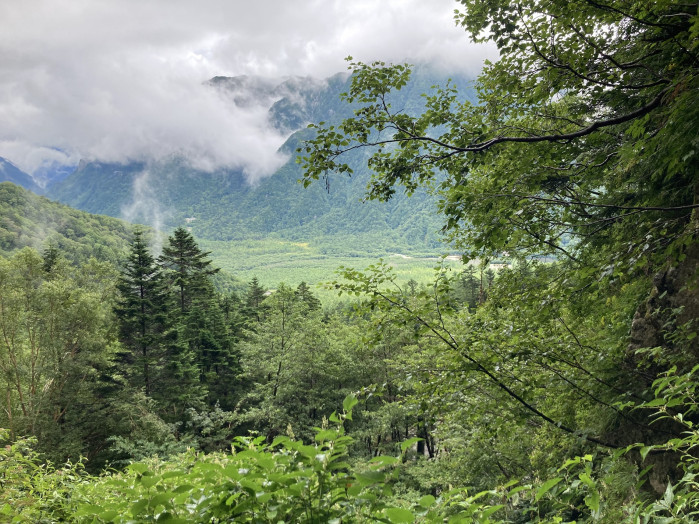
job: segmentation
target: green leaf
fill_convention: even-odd
[[[78,508],[73,514],[73,516],[79,517],[93,515],[98,515],[104,511],[103,507],[93,504],[81,504]]]
[[[434,496],[430,495],[424,495],[419,501],[419,505],[422,507],[427,509],[435,503],[436,499]]]
[[[361,493],[363,488],[361,484],[352,484],[347,490],[347,492],[348,496],[352,497],[356,497]]]
[[[554,487],[564,479],[560,477],[557,477],[552,479],[547,480],[537,491],[535,497],[535,501],[539,501],[541,497],[551,490]]]
[[[146,464],[140,463],[132,463],[126,468],[128,469],[142,475],[143,474],[149,470],[148,466]]]
[[[404,453],[411,447],[418,442],[422,441],[423,439],[417,437],[413,437],[401,443],[400,448],[401,446],[401,452]]]
[[[147,476],[142,476],[140,479],[141,484],[146,488],[149,488],[153,486],[161,480],[160,476],[156,475],[145,475]]]
[[[315,441],[321,443],[326,441],[333,440],[337,435],[337,431],[330,429],[321,430],[316,433],[315,437]]]
[[[358,402],[357,398],[354,394],[350,394],[345,397],[345,398],[343,402],[343,409],[347,412],[349,412]]]
[[[666,507],[669,508],[674,500],[674,491],[671,482],[668,482],[668,484],[664,494],[663,501]]]
[[[155,507],[159,505],[166,506],[170,506],[171,500],[175,494],[172,492],[166,492],[162,493],[159,493],[152,497],[150,504],[151,507]]]
[[[131,513],[134,517],[139,516],[144,509],[148,507],[148,499],[142,498],[133,503],[131,506]]]
[[[173,493],[178,494],[179,494],[191,491],[194,487],[192,485],[188,484],[182,484],[177,486],[173,489]]]
[[[588,472],[584,472],[579,475],[579,479],[586,485],[591,489],[595,489],[596,487],[594,480],[591,477]]]
[[[585,503],[590,510],[594,513],[598,513],[600,506],[600,498],[599,494],[597,490],[592,490],[589,495],[585,499]]]
[[[504,507],[504,505],[496,505],[486,509],[481,512],[481,519],[486,519],[496,512],[500,509]]]
[[[168,512],[164,512],[157,518],[157,522],[163,522],[169,524],[187,524],[191,522],[191,519],[186,519],[179,517],[175,516]]]
[[[655,446],[645,446],[641,448],[639,452],[643,461],[646,457],[651,450],[655,448]]]
[[[356,473],[355,478],[356,476],[357,481],[364,486],[379,483],[385,481],[385,474],[378,471],[367,471],[360,473]]]
[[[389,520],[392,524],[409,523],[414,522],[415,517],[413,513],[407,509],[399,508],[385,508],[384,513]]]
[[[369,463],[375,464],[379,464],[383,466],[386,465],[391,465],[400,462],[400,458],[395,457],[391,456],[378,456],[371,459]]]
[[[102,520],[106,522],[112,522],[119,514],[120,513],[116,510],[106,510],[108,511],[103,511],[97,515]]]

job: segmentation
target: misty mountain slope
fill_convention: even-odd
[[[213,199],[217,201],[234,192],[239,197],[247,193],[251,188],[240,171],[226,170],[210,173],[191,169],[181,158],[167,161],[147,164],[139,162],[124,165],[93,162],[82,165],[67,179],[48,188],[47,195],[71,206],[93,213],[99,213],[122,218],[149,219],[155,214],[162,216],[166,226],[179,224],[201,206]]]
[[[39,192],[40,188],[31,176],[18,168],[7,159],[0,157],[0,182],[10,182],[17,185],[35,192]]]
[[[32,247],[42,252],[50,245],[57,248],[66,258],[75,262],[83,262],[92,257],[102,260],[114,262],[121,260],[127,251],[132,234],[132,226],[121,220],[106,216],[93,215],[44,198],[9,182],[1,182],[0,187],[0,254],[6,255],[24,247]]]
[[[331,180],[328,191],[322,181],[305,188],[297,182],[303,174],[295,159],[295,147],[309,135],[308,122],[337,122],[351,114],[352,108],[340,100],[340,94],[349,88],[348,74],[338,74],[324,81],[309,78],[293,77],[276,81],[251,77],[216,77],[208,82],[208,87],[217,89],[239,106],[265,106],[270,124],[278,130],[293,131],[280,151],[287,155],[287,162],[270,176],[257,178],[251,185],[243,169],[221,169],[211,172],[193,169],[185,158],[172,158],[155,162],[120,165],[95,162],[83,164],[68,178],[48,188],[49,196],[72,206],[94,213],[102,213],[167,229],[186,224],[197,237],[213,240],[237,240],[274,233],[288,239],[302,241],[334,236],[341,244],[343,238],[353,238],[360,244],[369,242],[378,249],[435,249],[439,244],[437,232],[442,222],[436,217],[436,198],[421,190],[409,198],[399,193],[388,203],[362,201],[371,173],[366,170],[366,154],[360,150],[347,156],[347,161],[355,171],[352,177],[336,177]],[[435,84],[445,85],[448,76],[435,74],[424,68],[418,68],[409,84],[391,97],[394,109],[411,113],[420,111],[424,104],[422,94]],[[468,82],[464,79],[456,79],[462,86]],[[379,247],[376,239],[384,239]]]
[[[125,165],[104,163],[81,163],[77,170],[64,180],[58,183],[50,185],[46,191],[46,196],[87,212],[104,214],[116,217],[121,217],[121,209],[124,202],[128,202],[131,198],[131,192],[136,175],[142,172],[145,167],[144,163],[134,163]]]

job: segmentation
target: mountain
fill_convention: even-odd
[[[348,89],[350,80],[348,74],[339,74],[325,80],[297,77],[274,80],[251,77],[216,77],[207,82],[207,87],[217,89],[239,106],[265,106],[270,125],[291,135],[280,150],[288,156],[288,161],[272,175],[250,185],[241,169],[222,169],[212,172],[197,171],[184,157],[149,163],[111,164],[99,162],[83,162],[68,178],[48,187],[46,194],[52,198],[86,211],[135,220],[166,229],[185,224],[200,238],[215,240],[237,240],[274,234],[290,240],[299,241],[335,237],[337,249],[360,249],[374,253],[399,250],[432,251],[439,246],[438,230],[441,224],[436,215],[436,198],[423,190],[409,197],[399,194],[388,203],[363,202],[364,190],[371,176],[365,166],[365,153],[360,151],[347,157],[355,172],[352,177],[334,177],[327,188],[322,182],[304,189],[297,181],[303,176],[294,156],[296,145],[309,136],[308,122],[337,122],[352,113],[352,108],[340,100],[340,94]],[[433,85],[446,83],[447,76],[437,75],[425,68],[417,68],[409,84],[392,96],[393,107],[411,113],[420,111],[424,104],[422,95]],[[458,85],[468,85],[468,79],[454,78]],[[468,96],[474,96],[467,90],[462,90]]]
[[[112,217],[92,215],[46,199],[9,182],[1,182],[0,187],[0,255],[5,255],[27,246],[42,251],[50,245],[57,248],[69,260],[82,263],[91,257],[104,261],[116,262],[122,259],[128,248],[132,235],[132,226],[121,220]]]
[[[8,160],[4,158],[0,157],[0,182],[10,182],[35,192],[39,192],[40,188],[31,176],[21,170]]]

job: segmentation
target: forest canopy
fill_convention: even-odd
[[[697,32],[696,5],[667,1],[648,2],[540,1],[513,2],[465,2],[455,17],[475,41],[493,41],[501,54],[495,63],[487,63],[476,83],[479,103],[457,102],[455,85],[446,85],[426,95],[427,110],[414,117],[391,105],[391,93],[405,85],[411,68],[401,65],[351,63],[354,79],[345,99],[362,107],[337,127],[313,126],[318,136],[300,149],[306,182],[352,170],[343,161],[343,153],[359,148],[371,149],[368,164],[375,174],[366,191],[370,198],[389,199],[401,185],[409,192],[443,174],[447,178],[440,183],[445,229],[470,257],[496,255],[505,251],[529,255],[554,254],[575,262],[587,252],[606,250],[613,269],[624,271],[646,261],[657,268],[693,235],[692,217],[697,191]]]

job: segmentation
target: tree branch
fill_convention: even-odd
[[[433,326],[419,315],[415,313],[406,305],[396,301],[385,295],[379,291],[375,291],[376,296],[380,297],[388,303],[407,312],[420,323],[435,334],[443,342],[461,355],[475,366],[477,370],[483,373],[499,388],[529,411],[551,424],[566,432],[576,435],[580,435],[577,431],[564,425],[560,422],[554,420],[529,403],[497,378],[493,373],[477,360],[464,351],[454,342],[448,339]],[[589,442],[610,448],[617,448],[618,446],[587,435],[582,435],[583,438]]]

